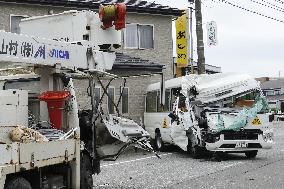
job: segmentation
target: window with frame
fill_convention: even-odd
[[[15,33],[20,34],[21,30],[20,32],[20,27],[19,25],[21,21],[21,19],[27,18],[27,16],[21,15],[10,15],[10,29],[11,33]]]
[[[121,90],[123,89],[122,93],[122,113],[127,113],[129,112],[128,108],[129,96],[129,88],[124,88],[124,90],[122,87]]]
[[[108,102],[107,100],[109,114],[114,114],[114,106],[113,102],[114,102],[115,89],[114,87],[110,87],[110,89],[109,87],[107,91],[108,93]]]
[[[126,27],[124,34],[124,44],[125,48],[142,49],[153,49],[154,47],[154,29],[153,25],[131,24],[127,24]]]
[[[96,109],[99,105],[99,104],[101,96],[101,88],[96,87],[94,92],[95,94],[95,103]]]

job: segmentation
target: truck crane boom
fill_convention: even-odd
[[[115,52],[105,52],[97,50],[93,50],[90,47],[66,42],[51,40],[38,37],[31,37],[27,35],[10,33],[8,32],[0,31],[0,60],[1,64],[7,65],[12,63],[21,65],[26,64],[41,66],[50,66],[52,67],[58,64],[63,68],[73,70],[93,70],[97,68],[102,71],[106,70],[101,65],[106,65],[110,70],[115,59]]]

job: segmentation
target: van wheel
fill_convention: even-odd
[[[245,152],[246,157],[249,158],[255,158],[257,155],[258,151],[256,150],[254,151],[249,151]]]
[[[194,159],[198,159],[202,157],[202,153],[203,151],[201,147],[197,145],[193,145],[191,141],[190,140],[189,138],[188,140],[188,144],[187,148],[189,153]]]
[[[191,154],[193,158],[198,159],[202,157],[202,152],[203,152],[201,147],[197,145],[196,145],[194,146],[193,146],[191,150]]]
[[[158,151],[162,151],[164,148],[164,144],[162,140],[161,134],[160,133],[156,133],[155,138],[154,145],[156,150]]]
[[[25,178],[21,177],[16,177],[18,178],[14,178],[7,182],[7,185],[6,183],[4,189],[32,189],[31,185]]]

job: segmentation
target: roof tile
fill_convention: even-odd
[[[29,4],[47,5],[58,6],[64,6],[72,8],[80,8],[84,9],[88,8],[93,9],[98,9],[100,5],[101,4],[122,3],[122,2],[126,4],[127,6],[127,11],[130,12],[146,13],[167,15],[178,16],[182,14],[182,10],[180,10],[176,8],[172,8],[168,6],[164,6],[160,4],[156,4],[155,2],[150,2],[143,0],[43,0],[0,0],[0,2],[14,3]]]

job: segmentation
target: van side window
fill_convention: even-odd
[[[166,112],[170,110],[170,108],[171,104],[170,106],[171,93],[170,89],[167,89],[165,92],[165,102],[163,110],[160,104],[160,92],[158,92],[158,98],[157,96],[158,100],[157,104],[158,108],[158,112]]]
[[[157,103],[156,101],[157,105],[157,112],[162,112],[162,108],[160,103],[161,103],[160,95],[160,91],[157,91]]]
[[[146,112],[163,112],[170,111],[172,107],[172,103],[171,99],[172,97],[170,88],[165,91],[165,103],[163,109],[162,108],[160,104],[160,91],[152,91],[147,93],[146,98]]]
[[[157,104],[158,104],[157,100],[158,100],[157,98],[158,94],[157,96],[157,91],[152,91],[154,92],[148,92],[146,96],[146,112],[157,112]]]
[[[160,104],[160,91],[156,92],[158,93],[157,96],[157,102],[158,112],[165,112],[171,110],[169,109],[170,107],[170,103],[169,105],[170,101],[170,97],[171,98],[170,94],[170,90],[168,88],[165,92],[165,103],[163,109],[162,108]]]
[[[169,89],[168,88],[165,92],[165,104],[164,111],[169,111],[171,107],[171,103],[170,105],[171,99],[171,93]]]

